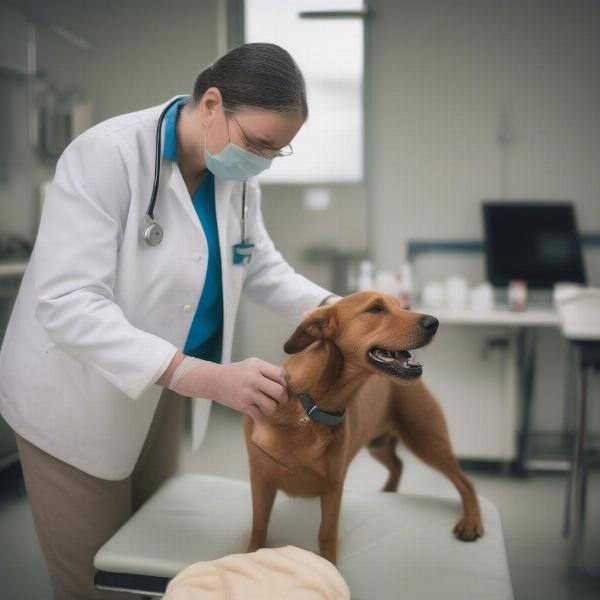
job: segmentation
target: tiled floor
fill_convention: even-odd
[[[564,475],[536,474],[524,479],[519,479],[477,472],[470,473],[479,493],[494,502],[501,512],[513,585],[517,600],[600,600],[600,477],[594,473],[590,483],[586,546],[585,551],[587,575],[567,576],[564,571],[566,544],[561,535],[565,482]],[[10,600],[50,600],[50,593],[46,570],[37,543],[27,502],[17,469],[12,469],[0,479],[0,538],[3,550],[0,554],[0,598]],[[215,404],[213,409],[205,443],[197,454],[190,454],[188,439],[182,449],[182,470],[209,473],[247,480],[246,453],[241,426],[241,415]],[[400,448],[400,454],[406,462],[400,489],[405,492],[452,496],[458,496],[449,482]],[[351,466],[346,484],[348,487],[378,489],[386,478],[386,470],[365,452],[359,454]]]

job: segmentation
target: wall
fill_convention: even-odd
[[[470,1],[419,0],[391,2],[371,0],[374,11],[372,45],[371,143],[372,197],[375,230],[374,243],[377,262],[392,268],[397,262],[397,236],[480,238],[479,201],[484,198],[568,198],[576,202],[581,229],[600,231],[600,109],[600,35],[600,6],[597,2],[544,0]],[[505,169],[501,171],[501,153],[497,138],[501,111],[511,140],[503,153]]]

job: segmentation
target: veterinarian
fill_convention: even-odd
[[[229,364],[237,309],[242,290],[255,301],[279,313],[299,319],[303,312],[337,298],[294,271],[275,248],[263,224],[257,175],[275,160],[284,160],[292,151],[290,143],[308,116],[303,77],[290,54],[272,44],[247,44],[230,51],[198,75],[191,95],[177,96],[164,104],[104,121],[75,139],[63,152],[48,190],[35,246],[21,285],[0,353],[0,410],[14,430],[35,525],[57,599],[109,598],[112,594],[94,589],[92,556],[168,476],[176,471],[185,396],[193,398],[193,449],[203,440],[212,400],[259,419],[272,414],[287,397],[283,368],[255,358]]]

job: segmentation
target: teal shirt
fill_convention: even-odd
[[[208,246],[208,255],[206,279],[202,293],[183,351],[187,355],[218,363],[221,362],[223,317],[222,275],[218,232],[216,216],[214,175],[208,170],[204,179],[191,200],[202,225]],[[188,99],[182,98],[180,102],[173,105],[165,115],[163,157],[176,162],[176,124],[180,109]]]

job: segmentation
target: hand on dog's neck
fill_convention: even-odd
[[[340,425],[333,427],[311,419],[305,420],[306,412],[295,394],[308,393],[314,403],[321,409],[328,412],[340,412],[345,410],[366,378],[365,371],[347,364],[337,347],[330,341],[321,341],[290,357],[284,365],[289,384],[288,391],[288,401],[279,407],[274,415],[267,418],[263,424],[254,423],[251,439],[254,445],[285,469],[292,472],[299,459],[294,454],[293,448],[299,444],[308,443],[315,453],[322,452],[336,432],[340,431]],[[285,429],[284,444],[281,446],[281,437],[272,433]]]
[[[273,417],[269,418],[269,424],[289,425],[298,421],[306,413],[295,395],[302,393],[308,393],[313,402],[321,409],[328,412],[340,412],[346,409],[358,388],[362,385],[365,379],[365,374],[358,369],[348,364],[334,343],[329,340],[319,340],[301,352],[293,355],[283,364],[289,381],[288,402],[279,408]]]

